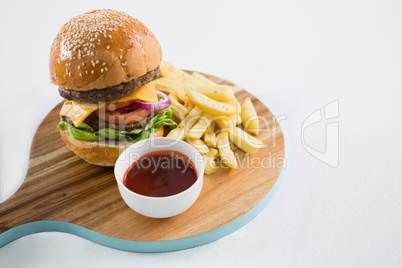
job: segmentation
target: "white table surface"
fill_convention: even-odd
[[[312,1],[272,1],[265,3],[254,1],[223,2],[219,1],[161,1],[157,4],[153,1],[46,1],[1,1],[0,6],[0,112],[0,200],[4,201],[16,190],[25,174],[30,144],[34,133],[42,118],[61,100],[56,87],[49,82],[48,57],[52,41],[63,24],[72,17],[89,10],[106,7],[125,11],[144,22],[158,38],[163,48],[164,58],[179,67],[213,74],[238,84],[258,97],[278,117],[285,136],[286,148],[286,166],[283,183],[269,205],[250,223],[233,233],[215,242],[191,249],[168,253],[146,254],[126,252],[105,247],[72,235],[60,233],[41,233],[21,238],[0,248],[0,267],[79,267],[138,267],[146,266],[183,267],[293,266],[306,267],[338,266],[369,267],[379,266],[396,267],[402,265],[402,128],[401,124],[402,50],[402,1]],[[339,104],[338,117],[322,121],[315,124],[306,123],[302,141],[302,126],[312,113],[334,102],[328,109],[335,111]],[[324,151],[327,137],[336,137],[327,143],[327,159],[322,156],[314,157],[309,151]]]

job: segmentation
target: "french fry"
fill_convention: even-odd
[[[189,88],[190,90],[194,90],[207,96],[213,99],[218,101],[227,102],[229,101],[231,97],[234,97],[234,94],[233,87],[225,85],[219,85],[212,81],[207,78],[201,74],[197,72],[193,72],[192,75],[194,77],[202,83],[202,85],[194,86]]]
[[[158,78],[152,81],[155,86],[155,88],[167,93],[172,93],[176,94],[179,99],[184,102],[186,101],[186,90],[184,86],[179,82],[169,78],[161,77],[163,78]]]
[[[254,107],[249,97],[241,105],[234,95],[234,87],[224,85],[220,85],[210,80],[205,76],[195,71],[191,75],[184,71],[179,69],[164,60],[160,67],[161,78],[155,79],[154,84],[156,88],[169,94],[171,101],[171,106],[174,116],[174,120],[178,121],[178,126],[170,131],[167,136],[181,140],[185,139],[190,144],[196,148],[202,155],[205,167],[204,174],[211,174],[216,172],[219,168],[215,158],[220,157],[222,162],[227,166],[233,169],[237,168],[238,164],[234,154],[230,147],[230,140],[238,147],[247,153],[251,154],[266,146],[262,141],[254,137],[235,125],[243,124],[246,130],[257,135],[259,126],[257,115]],[[215,132],[215,125],[220,128],[220,132],[217,136]]]
[[[198,122],[193,126],[187,135],[188,137],[193,139],[197,139],[201,138],[210,124],[213,119],[213,116],[204,113],[200,118]]]
[[[173,99],[177,101],[179,101],[177,95],[176,94],[172,92],[173,93],[171,93],[168,95],[169,99],[173,100],[171,99]]]
[[[185,107],[176,100],[175,99],[171,99],[171,108],[173,113],[178,119],[183,120],[188,113],[188,111],[186,107]]]
[[[265,145],[262,141],[248,134],[248,133],[237,127],[233,127],[235,128],[230,128],[226,131],[228,131],[230,140],[232,140],[235,145],[244,151],[251,154],[255,153],[260,149],[264,147]]]
[[[216,148],[216,134],[213,132],[205,132],[204,135],[203,139],[204,141],[209,147]]]
[[[259,128],[259,122],[255,108],[252,103],[249,97],[243,102],[241,112],[241,117],[244,127],[249,131],[255,134],[258,134]]]
[[[180,123],[176,128],[172,130],[168,133],[167,137],[175,138],[181,140],[183,140],[186,136],[188,132],[191,128],[197,121],[202,114],[203,114],[203,110],[202,110],[195,106]]]
[[[189,110],[193,109],[195,105],[187,98],[189,97],[186,97],[186,101],[184,102],[184,106]]]
[[[204,163],[204,174],[208,174],[207,175],[215,173],[218,169],[219,167],[215,161],[216,160],[212,157],[203,154],[202,156]]]
[[[171,64],[164,60],[163,59],[160,65],[160,76],[162,77],[166,77],[169,72],[171,72],[172,69],[177,68],[175,67]]]
[[[238,125],[242,123],[241,114],[241,107],[240,103],[236,100],[237,102],[238,113],[236,119],[236,124]]]
[[[203,84],[199,80],[182,70],[177,68],[169,63],[165,61],[162,61],[160,69],[160,73],[162,77],[170,78],[174,80],[178,81],[184,84],[195,85],[201,85]]]
[[[204,141],[209,147],[216,148],[216,135],[214,131],[215,125],[215,121],[213,120],[208,127],[205,132],[203,138]]]
[[[224,85],[208,86],[210,85],[201,85],[197,86],[187,87],[189,90],[193,90],[206,96],[217,101],[219,101],[229,103],[229,102],[233,97],[234,99],[234,95],[232,87]],[[236,107],[236,106],[232,104],[232,105]]]
[[[221,159],[224,164],[233,169],[237,169],[237,162],[233,152],[230,148],[229,140],[228,137],[228,133],[225,131],[221,131],[217,136],[217,145],[220,156]]]
[[[237,125],[242,123],[241,114],[240,116],[241,111],[241,107],[240,103],[239,103],[234,95],[232,96],[228,102],[228,104],[230,104],[235,107],[236,107],[237,111],[237,113],[236,114],[232,116],[232,118],[234,121],[236,125]]]
[[[237,110],[236,108],[229,104],[221,102],[216,101],[200,93],[191,90],[187,92],[187,95],[190,101],[203,110],[207,113],[213,115],[232,115],[236,114]]]
[[[201,82],[203,83],[201,84],[212,86],[216,86],[217,84],[209,79],[207,78],[203,75],[197,72],[193,72],[192,75],[194,77]]]
[[[224,131],[226,131],[235,127],[236,125],[236,121],[233,117],[223,116],[219,116],[214,120],[219,127]]]
[[[206,132],[213,133],[214,133],[215,129],[216,122],[214,121],[216,120],[212,120],[208,127],[207,126]]]
[[[209,148],[209,152],[204,154],[205,155],[206,155],[210,157],[214,157],[213,158],[219,157],[219,153],[217,149],[213,148]]]
[[[186,140],[187,144],[188,143],[198,150],[201,154],[205,154],[209,152],[208,146],[200,139],[192,139],[187,137]]]

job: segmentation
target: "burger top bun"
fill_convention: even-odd
[[[87,91],[93,89],[100,89],[112,86],[135,79],[158,67],[162,58],[162,51],[159,43],[153,34],[138,20],[125,13],[107,9],[90,11],[74,17],[62,27],[52,44],[49,63],[50,67],[50,75],[52,83],[64,89],[69,89],[77,91]]]

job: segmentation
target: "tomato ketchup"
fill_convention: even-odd
[[[164,197],[177,194],[191,187],[197,181],[197,172],[194,163],[185,155],[176,151],[162,150],[145,154],[131,165],[124,174],[123,183],[128,189],[138,194],[153,197]]]

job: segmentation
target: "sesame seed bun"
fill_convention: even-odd
[[[52,44],[49,63],[50,67],[50,75],[52,83],[64,89],[79,91],[88,91],[94,89],[101,89],[128,82],[146,74],[159,66],[162,58],[162,51],[159,43],[153,34],[138,20],[125,13],[107,9],[103,9],[84,13],[73,18],[63,26]]]
[[[77,140],[70,136],[68,132],[64,130],[60,130],[60,134],[62,139],[71,150],[78,156],[90,164],[94,165],[103,166],[114,166],[120,154],[128,147],[135,142],[121,141],[117,143],[112,143],[108,141],[87,141]],[[151,134],[151,138],[156,137],[162,137],[164,134],[164,128],[162,127],[157,130]]]

